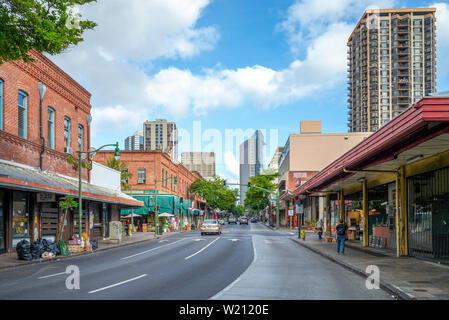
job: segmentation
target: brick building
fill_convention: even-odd
[[[90,146],[90,100],[91,94],[42,54],[32,50],[31,55],[35,61],[30,63],[19,61],[12,61],[0,65],[0,253],[13,250],[16,243],[22,239],[33,240],[40,238],[55,239],[61,216],[58,207],[59,197],[69,194],[78,197],[78,171],[67,160],[71,153],[77,159],[77,150],[88,150]],[[87,228],[94,238],[107,234],[107,222],[113,219],[117,220],[119,211],[122,206],[142,205],[140,203],[122,193],[89,184],[89,170],[82,169],[83,187],[83,203],[85,227],[93,225],[102,226],[98,228]],[[65,223],[63,238],[68,239],[77,231],[77,214],[71,214]],[[44,84],[46,91],[40,90]]]
[[[139,210],[134,210],[134,213],[145,215],[154,215],[155,190],[157,190],[157,203],[159,206],[159,213],[164,213],[173,214],[181,220],[180,211],[184,214],[182,219],[183,223],[192,222],[200,223],[199,222],[204,214],[205,205],[205,201],[199,198],[190,195],[189,190],[191,184],[197,179],[203,177],[196,171],[191,172],[182,164],[173,162],[170,155],[160,150],[141,150],[129,151],[125,150],[120,152],[121,155],[120,160],[126,162],[128,173],[132,175],[127,182],[131,188],[126,193],[145,203],[145,207]],[[106,163],[108,157],[113,156],[113,151],[99,151],[95,156],[95,161],[104,164]],[[122,213],[127,214],[130,210],[123,210]]]

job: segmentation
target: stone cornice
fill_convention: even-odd
[[[15,65],[34,78],[45,83],[46,86],[50,88],[87,113],[90,114],[91,105],[90,102],[91,94],[49,59],[42,54],[34,50],[32,50],[29,55],[36,60],[34,62],[26,63],[20,60],[10,62]],[[53,71],[57,76],[51,76]],[[69,89],[71,85],[74,89]]]

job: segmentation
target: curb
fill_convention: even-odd
[[[294,238],[289,238],[294,242],[295,242],[304,247],[322,256],[335,263],[339,264],[348,269],[362,276],[366,277],[367,275],[363,270],[358,267],[346,262],[341,261],[336,259],[332,256],[324,253],[317,249],[311,247],[301,242]],[[380,280],[379,284],[381,288],[393,294],[403,300],[416,300],[416,298],[410,295],[398,287],[390,283]]]
[[[0,267],[0,271],[22,267],[36,264],[53,262],[57,262],[63,260],[81,256],[84,255],[92,254],[96,253],[100,251],[105,251],[122,247],[124,247],[145,242],[148,242],[160,239],[161,238],[167,237],[171,235],[181,233],[179,232],[171,232],[161,236],[157,236],[156,238],[140,240],[135,242],[127,243],[119,245],[108,247],[103,248],[99,248],[94,251],[83,252],[69,255],[70,256],[58,256],[57,258],[45,259],[41,259],[33,261],[25,262],[16,264],[12,266],[6,266]]]

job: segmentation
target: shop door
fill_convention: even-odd
[[[57,233],[58,233],[59,218],[59,214],[58,209],[45,207],[43,206],[41,209],[41,233],[43,238],[51,239],[56,242]]]
[[[6,250],[6,237],[5,218],[5,213],[4,204],[5,196],[3,191],[0,191],[0,254],[5,252]]]
[[[432,215],[432,232],[433,252],[434,258],[440,260],[445,261],[449,261],[449,200],[440,199],[440,200],[434,202],[433,210]]]

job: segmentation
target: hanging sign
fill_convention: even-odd
[[[54,202],[56,201],[56,197],[54,193],[37,193],[37,202]]]

